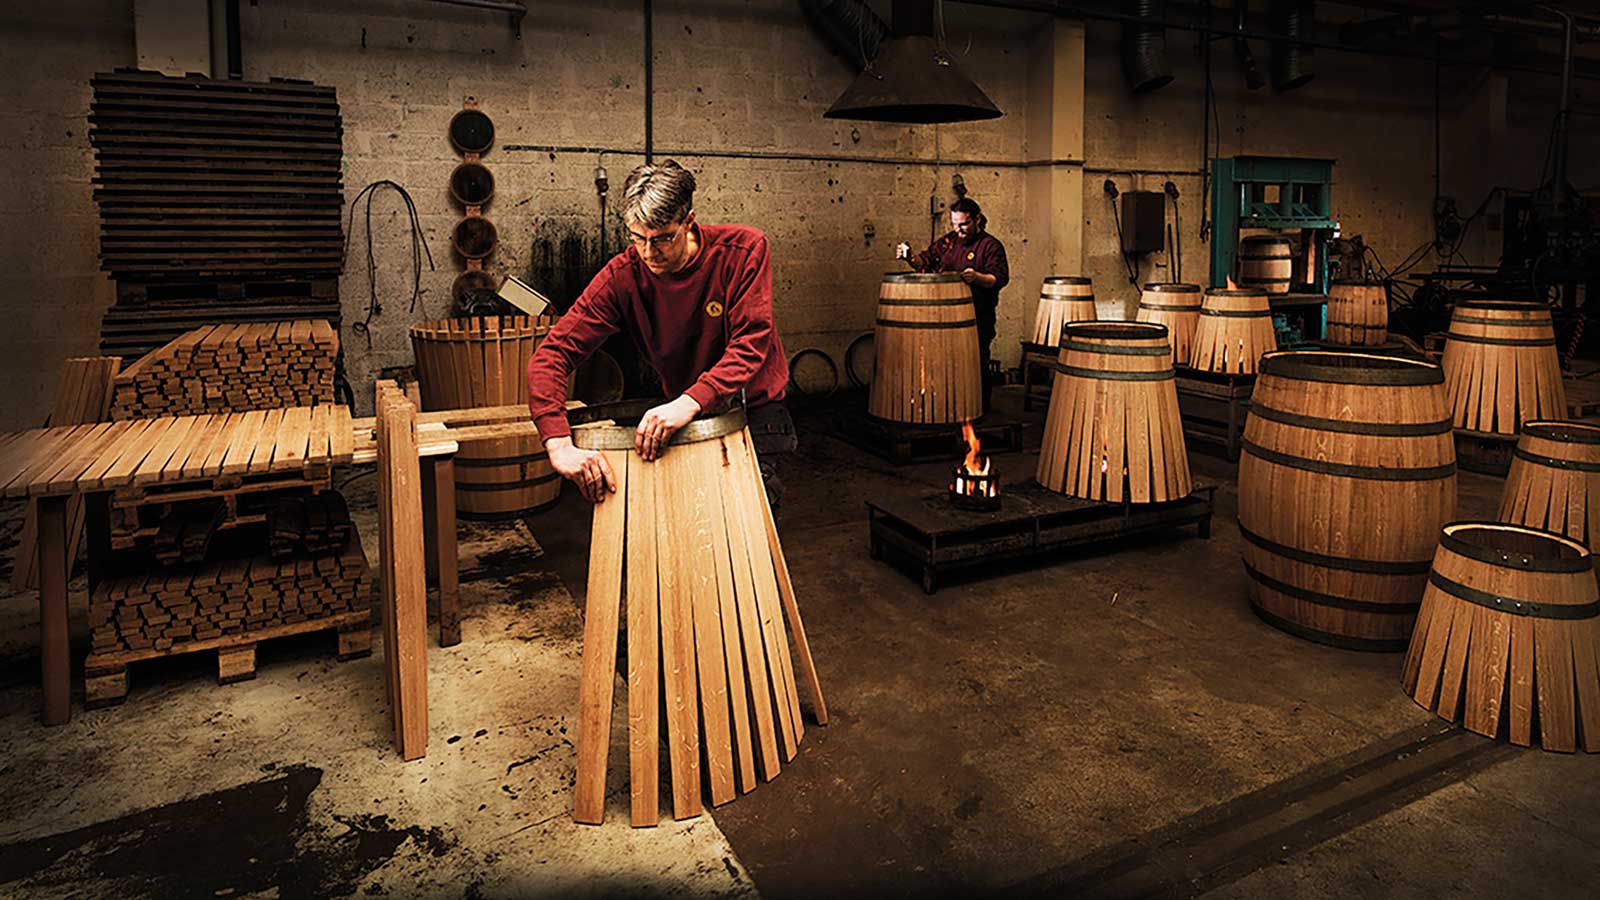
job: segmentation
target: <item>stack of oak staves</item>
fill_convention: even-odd
[[[226,505],[221,499],[207,498],[175,505],[163,518],[153,541],[152,550],[158,561],[169,566],[184,563],[198,563],[205,559],[213,535],[226,516]]]
[[[297,320],[293,321],[205,326],[191,331],[140,359],[116,378],[113,419],[265,409],[332,403],[335,362],[339,348],[337,332],[323,320]]]
[[[362,587],[367,575],[367,561],[352,529],[345,545],[335,552],[283,561],[259,556],[193,566],[176,573],[162,571],[109,578],[96,585],[90,597],[91,644],[94,653],[148,649],[182,651],[185,643],[256,632],[273,627],[317,620],[370,607],[370,596]]]
[[[352,529],[347,503],[339,491],[323,491],[309,496],[286,497],[276,500],[267,512],[269,552],[274,559],[282,559],[298,554],[321,554],[344,546]]]

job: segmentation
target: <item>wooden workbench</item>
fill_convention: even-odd
[[[110,493],[175,497],[198,490],[220,493],[247,490],[289,477],[328,484],[333,466],[375,462],[378,454],[369,429],[358,430],[346,407],[334,405],[220,414],[154,418],[39,429],[0,435],[0,496],[37,501],[39,585],[44,723],[62,725],[70,719],[70,651],[68,641],[66,506],[71,496]],[[423,480],[433,502],[423,504],[444,606],[447,586],[458,619],[452,458],[458,447],[439,422],[419,428],[418,456],[425,460]],[[442,643],[453,635],[441,628]]]

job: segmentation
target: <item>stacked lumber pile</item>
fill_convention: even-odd
[[[346,544],[336,552],[288,560],[275,560],[266,555],[202,564],[180,572],[162,571],[109,578],[97,584],[90,597],[91,650],[96,653],[151,649],[182,652],[186,643],[255,632],[272,627],[307,622],[370,608],[370,592],[367,588],[368,565],[353,527]]]
[[[100,264],[115,282],[117,298],[101,324],[102,352],[131,360],[190,329],[206,323],[339,316],[337,283],[342,254],[342,121],[335,88],[296,80],[246,81],[123,69],[94,75],[89,139],[95,153],[94,196],[100,212]]]
[[[298,555],[316,555],[330,552],[345,545],[353,528],[346,500],[340,492],[330,490],[307,496],[289,497],[277,499],[267,511],[269,554],[273,559],[283,559]]]
[[[145,356],[115,378],[112,420],[234,411],[238,412],[333,403],[335,363],[339,348],[337,332],[323,320],[296,320],[280,322],[215,325],[194,329]]]
[[[167,566],[199,563],[205,559],[213,535],[226,518],[227,506],[219,497],[177,504],[164,516],[153,540],[152,551],[158,561]]]

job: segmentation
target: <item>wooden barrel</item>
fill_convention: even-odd
[[[817,723],[828,723],[828,714],[743,410],[691,422],[675,433],[661,457],[647,462],[633,450],[637,420],[658,401],[593,406],[571,414],[575,445],[603,453],[616,477],[616,492],[594,507],[577,723],[574,816],[580,822],[600,823],[605,809],[619,626],[626,609],[627,683],[628,762],[633,826],[658,824],[660,755],[665,730],[674,818],[700,814],[704,793],[718,806],[778,775],[784,762],[794,760],[805,730],[800,701],[802,684]]]
[[[982,414],[982,388],[975,314],[970,291],[958,274],[888,273],[882,280],[874,337],[875,362],[869,398],[869,414],[888,421],[911,424],[947,424],[973,420]]]
[[[527,400],[526,373],[529,358],[556,320],[552,317],[507,316],[427,321],[410,326],[424,411],[525,404]],[[492,519],[516,516],[550,505],[560,498],[561,477],[551,468],[539,437],[529,435],[463,443],[455,459],[457,509],[463,518]]]
[[[1514,436],[1525,421],[1563,418],[1568,414],[1550,309],[1543,304],[1505,301],[1462,301],[1455,306],[1446,340],[1442,361],[1455,429],[1489,435]]]
[[[1403,689],[1421,706],[1480,735],[1498,737],[1505,722],[1510,743],[1529,747],[1537,721],[1540,745],[1547,750],[1600,752],[1600,596],[1588,547],[1570,538],[1520,525],[1462,521],[1443,527],[1402,674]]]
[[[1036,477],[1046,489],[1089,500],[1143,503],[1182,499],[1193,490],[1179,410],[1167,329],[1160,324],[1129,322],[1087,322],[1067,324],[1061,343]]]
[[[1162,324],[1168,328],[1174,363],[1178,365],[1189,365],[1191,358],[1195,332],[1203,299],[1202,291],[1198,285],[1177,283],[1154,283],[1143,285],[1136,316],[1138,321]]]
[[[1036,314],[1032,342],[1053,347],[1058,346],[1063,326],[1070,322],[1095,320],[1097,316],[1091,278],[1071,276],[1051,276],[1045,278],[1041,288]]]
[[[1330,286],[1327,307],[1327,326],[1326,339],[1331,343],[1356,346],[1369,346],[1382,345],[1387,341],[1388,317],[1388,296],[1386,286],[1380,282],[1338,281]]]
[[[1600,541],[1593,524],[1600,520],[1600,426],[1569,421],[1525,422],[1513,454],[1497,518],[1503,522],[1521,524],[1565,535],[1588,546],[1593,554]]]
[[[1189,365],[1199,370],[1228,374],[1250,374],[1256,372],[1262,355],[1277,348],[1268,296],[1256,289],[1227,289],[1215,288],[1207,291],[1197,320]]]
[[[1280,294],[1289,292],[1293,266],[1293,243],[1284,237],[1258,235],[1245,237],[1240,240],[1238,254],[1239,286],[1252,287],[1270,294]]]
[[[1359,649],[1402,650],[1409,638],[1440,527],[1454,515],[1456,500],[1455,453],[1439,367],[1429,363],[1364,354],[1285,350],[1267,354],[1254,387],[1239,466],[1239,516],[1251,605],[1264,620],[1286,631],[1322,643]]]

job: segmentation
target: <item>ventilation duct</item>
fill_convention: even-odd
[[[1271,7],[1273,31],[1285,35],[1290,39],[1274,41],[1271,49],[1270,62],[1271,78],[1274,90],[1281,92],[1301,87],[1313,78],[1306,61],[1314,49],[1297,42],[1312,38],[1314,9],[1311,0],[1282,0]]]
[[[1159,24],[1125,22],[1122,35],[1122,50],[1124,73],[1134,94],[1141,94],[1156,90],[1170,83],[1173,79],[1166,55],[1165,31]],[[1125,4],[1128,14],[1154,23],[1158,23],[1165,11],[1162,0],[1130,0]]]
[[[938,0],[894,0],[892,7],[892,34],[881,42],[878,54],[823,115],[828,118],[923,124],[995,119],[1003,114],[977,85],[961,73],[944,46]]]
[[[825,38],[835,53],[852,64],[852,71],[859,72],[877,55],[880,44],[889,32],[889,27],[864,0],[800,0],[800,6],[811,26]]]

